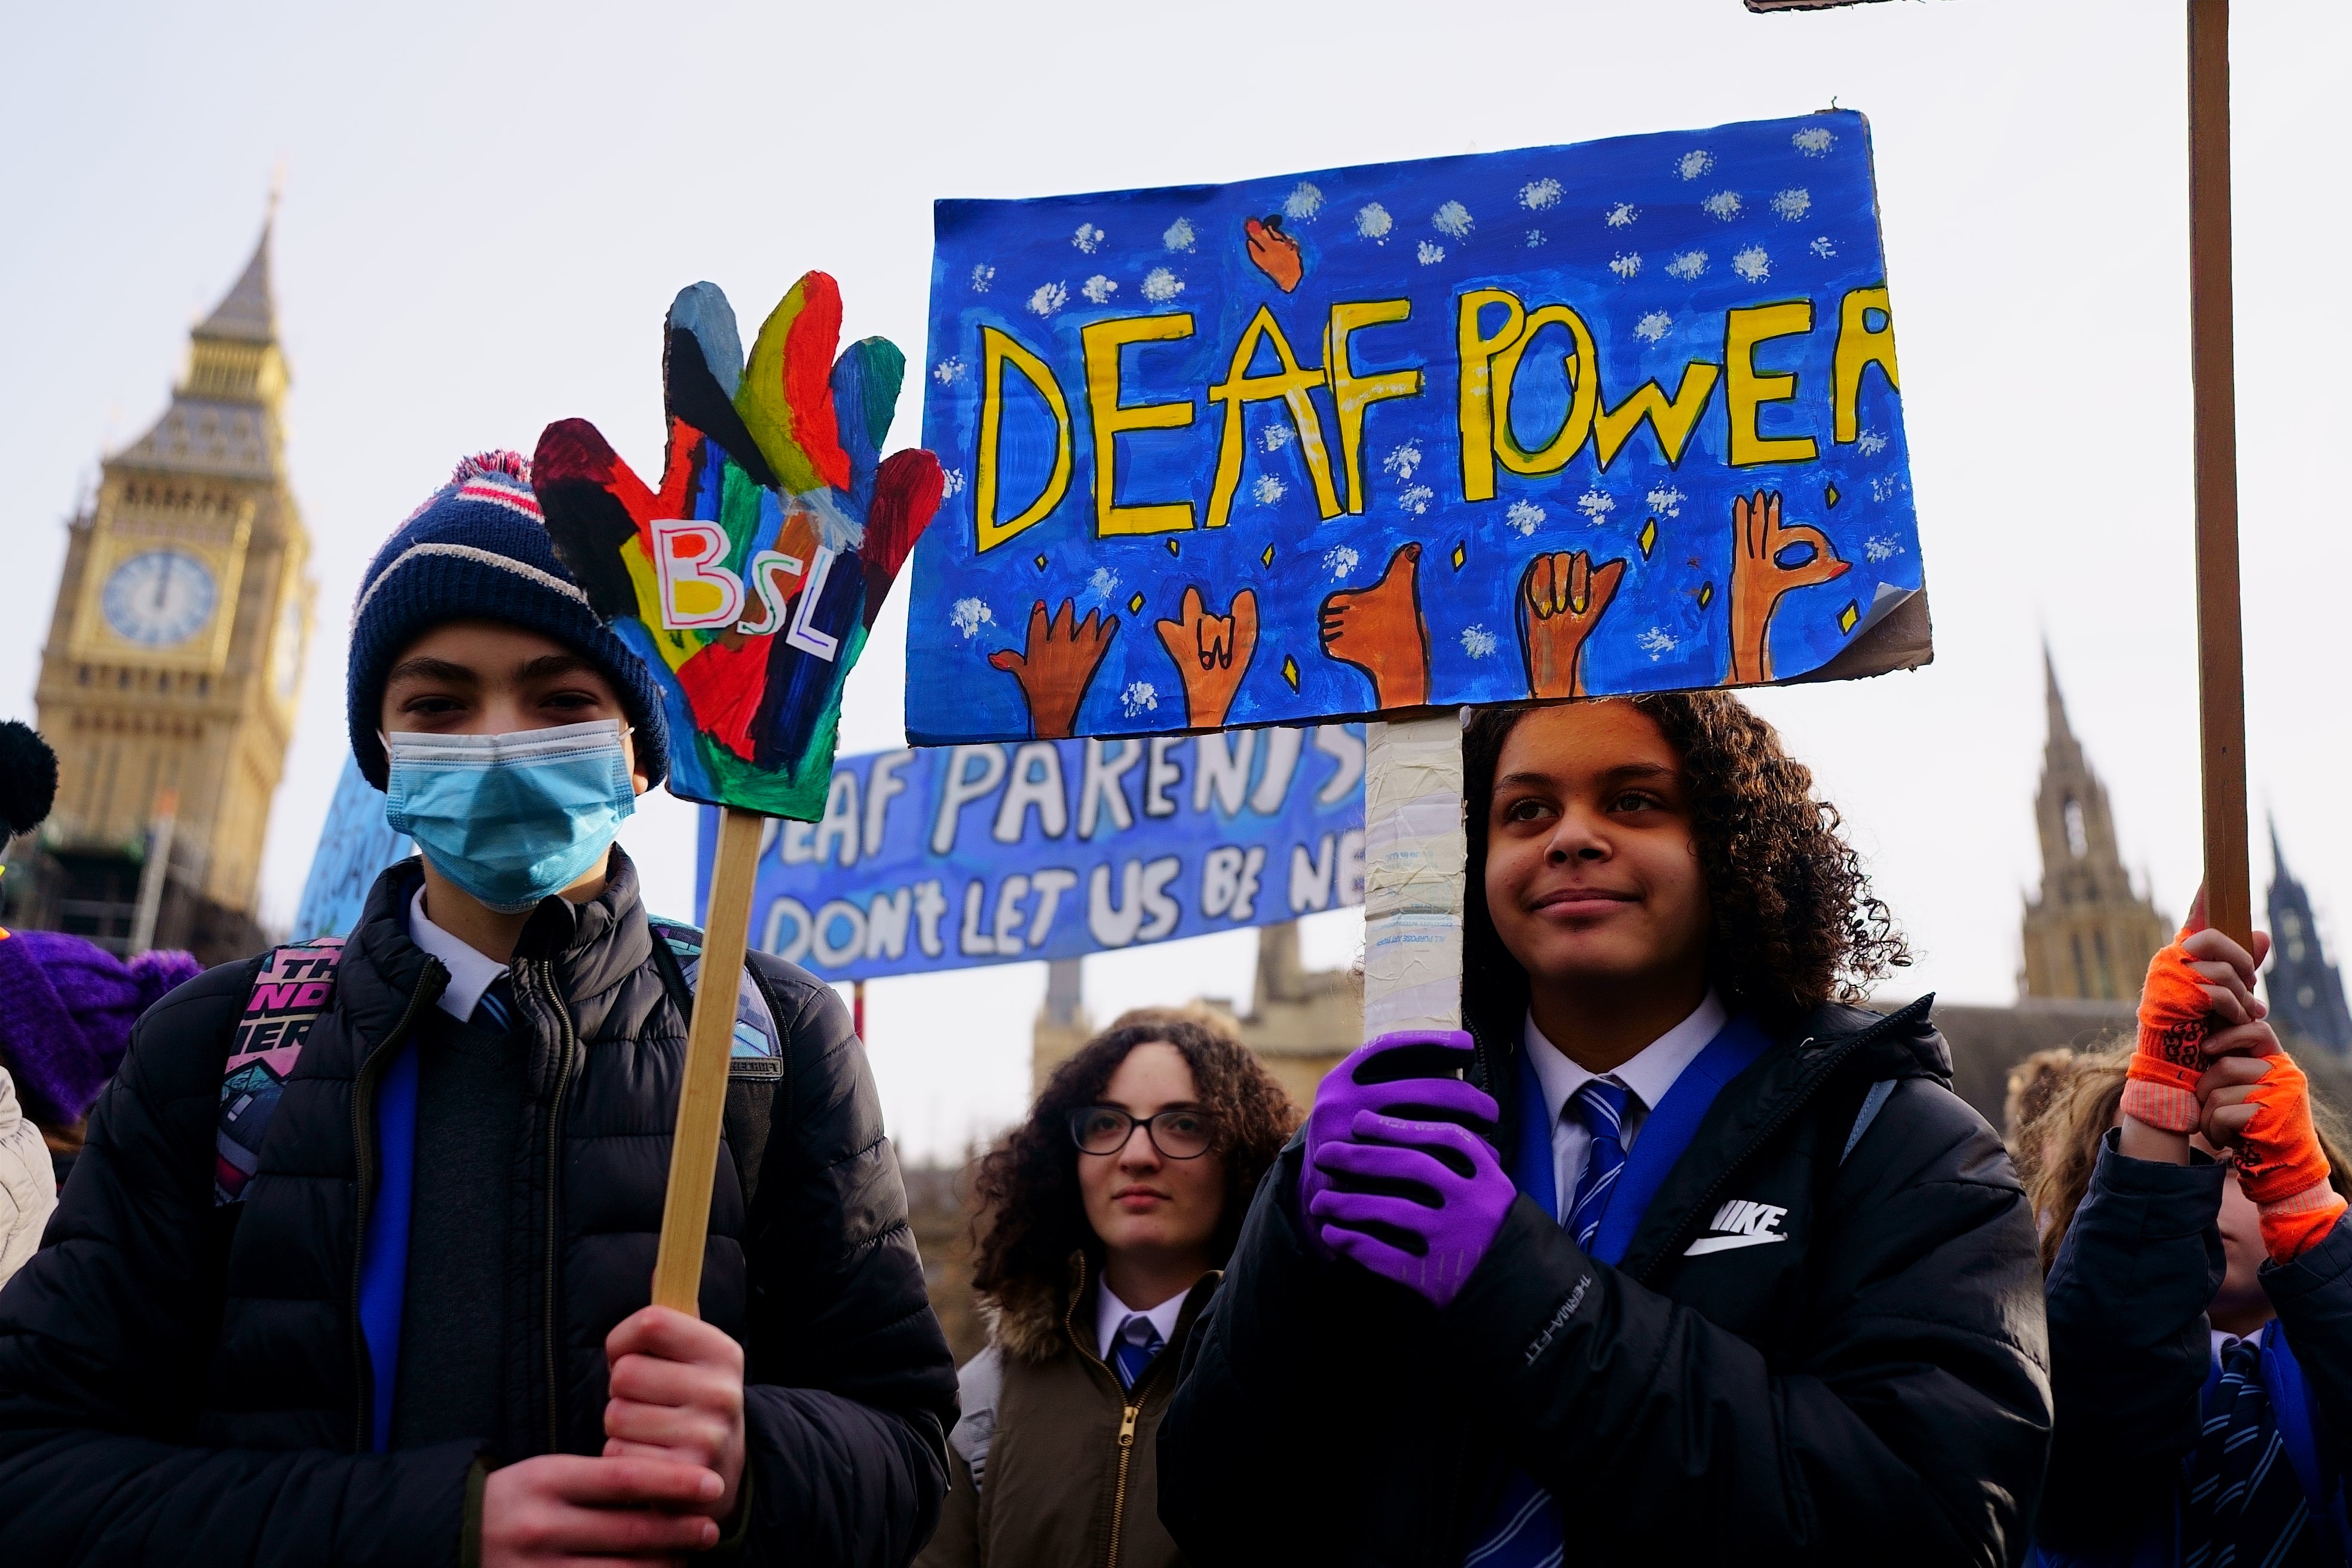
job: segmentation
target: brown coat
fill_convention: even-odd
[[[991,1345],[962,1370],[963,1415],[950,1441],[950,1488],[937,1533],[915,1563],[921,1568],[1181,1568],[1185,1561],[1158,1516],[1156,1433],[1174,1387],[1184,1342],[1216,1287],[1218,1273],[1209,1273],[1189,1293],[1170,1342],[1147,1370],[1131,1398],[1095,1351],[1091,1283],[1083,1258],[1074,1258],[1069,1285],[1057,1299],[1043,1291],[1019,1301],[999,1301]]]

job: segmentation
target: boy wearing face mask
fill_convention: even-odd
[[[553,1563],[592,1554],[657,1562],[715,1547],[759,1560],[903,1564],[929,1533],[943,1489],[955,1371],[933,1316],[864,1055],[832,990],[767,954],[751,960],[784,1054],[757,1168],[719,1161],[698,1319],[647,1306],[688,1021],[614,831],[667,766],[662,705],[644,666],[597,618],[551,549],[520,457],[469,458],[370,563],[354,609],[347,713],[359,765],[422,854],[380,877],[235,1202],[216,1198],[221,1080],[262,961],[212,970],[151,1010],[104,1099],[44,1250],[0,1295],[0,1503],[13,1561]]]

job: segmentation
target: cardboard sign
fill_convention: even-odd
[[[947,467],[946,521],[918,549],[910,614],[908,731],[919,743],[1197,730],[1452,705],[1864,674],[1928,658],[1923,584],[1865,121],[1839,111],[1684,132],[1196,186],[1019,201],[942,201],[937,210],[925,437]]]
[[[671,794],[775,816],[814,817],[827,789],[843,687],[902,563],[939,506],[940,468],[929,452],[911,449],[879,458],[903,377],[904,355],[885,339],[864,339],[834,360],[842,319],[838,286],[825,273],[803,276],[764,322],[746,363],[731,308],[717,286],[699,282],[678,294],[665,321],[666,462],[658,489],[637,478],[591,423],[572,419],[548,426],[533,458],[533,482],[558,552],[599,613],[645,661],[663,690],[671,743]]]
[[[1024,960],[1058,959],[1284,921],[1362,902],[1365,745],[1361,726],[1330,725],[1172,738],[975,745],[881,752],[836,762],[822,821],[781,823],[761,847],[752,908],[752,942],[834,981],[939,971]],[[699,887],[711,881],[718,814],[704,814],[698,864]]]
[[[320,935],[347,935],[356,927],[369,892],[382,871],[415,853],[410,838],[392,829],[385,817],[385,795],[364,780],[354,759],[347,754],[323,824],[288,941],[300,942]]]

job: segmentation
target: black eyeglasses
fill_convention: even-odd
[[[1179,1109],[1165,1110],[1141,1122],[1153,1147],[1165,1158],[1179,1160],[1195,1159],[1208,1151],[1213,1131],[1210,1120],[1201,1111]],[[1071,1137],[1082,1152],[1097,1155],[1114,1155],[1125,1148],[1139,1120],[1117,1106],[1099,1105],[1082,1108],[1069,1114]]]

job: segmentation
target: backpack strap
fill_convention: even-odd
[[[312,1026],[331,1005],[345,937],[331,935],[272,948],[262,961],[225,1059],[216,1119],[214,1199],[215,1207],[239,1204],[257,1165],[263,1136]]]
[[[747,961],[740,978],[723,1121],[724,1141],[734,1162],[747,1212],[754,1198],[770,1132],[774,1090],[784,1071],[784,1042],[766,990]],[[690,1019],[704,940],[701,929],[661,917],[651,917],[647,922],[656,938],[654,959],[680,1013]]]

